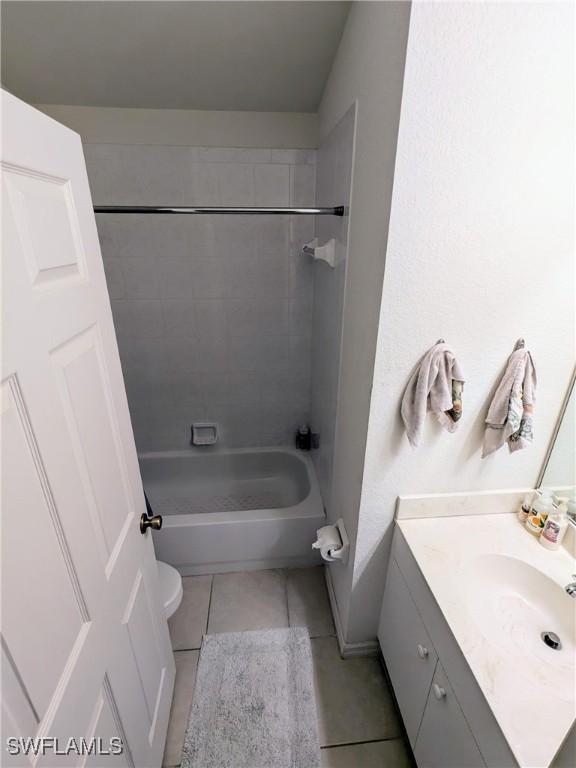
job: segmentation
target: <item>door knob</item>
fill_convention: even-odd
[[[428,649],[420,644],[417,647],[417,652],[420,659],[425,659],[428,657],[429,653]]]
[[[140,533],[145,534],[147,529],[151,528],[154,530],[160,530],[162,527],[163,520],[161,515],[155,515],[149,518],[146,513],[142,513],[140,520]]]

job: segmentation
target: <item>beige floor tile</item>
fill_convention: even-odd
[[[164,767],[180,765],[184,738],[189,718],[194,690],[199,651],[193,650],[191,651],[181,651],[175,653],[176,671],[176,677],[163,762]]]
[[[402,739],[393,739],[393,740],[373,742],[369,743],[321,749],[321,762],[322,768],[411,768],[412,764],[406,747]]]
[[[183,596],[181,605],[168,621],[173,650],[200,649],[202,637],[206,630],[212,580],[212,575],[192,576],[183,578]]]
[[[399,737],[401,732],[391,696],[378,659],[374,657],[364,657],[341,660],[336,638],[317,638],[312,640],[312,647],[320,740],[321,746],[337,745]]]
[[[335,632],[325,579],[324,566],[314,568],[294,569],[286,571],[287,583],[288,607],[290,626],[304,626],[308,628],[310,637],[333,636]]]
[[[257,571],[214,575],[208,627],[208,633],[230,632],[283,627],[288,627],[288,620],[285,575],[279,570]]]

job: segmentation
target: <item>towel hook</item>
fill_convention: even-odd
[[[514,348],[514,352],[525,347],[525,342],[524,338],[519,338],[516,343]]]

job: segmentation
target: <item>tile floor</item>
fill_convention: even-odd
[[[307,625],[312,644],[318,719],[323,768],[409,768],[412,764],[403,740],[401,728],[378,659],[365,657],[342,660],[339,653],[322,567],[305,569],[258,571],[183,578],[184,595],[181,605],[169,622],[176,663],[176,680],[164,757],[164,768],[179,766],[184,736],[192,700],[202,634]]]

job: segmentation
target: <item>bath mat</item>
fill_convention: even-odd
[[[320,768],[320,753],[313,681],[312,660],[309,636],[305,628],[296,628],[206,635],[203,640],[198,667],[191,715],[184,741],[181,768]]]

